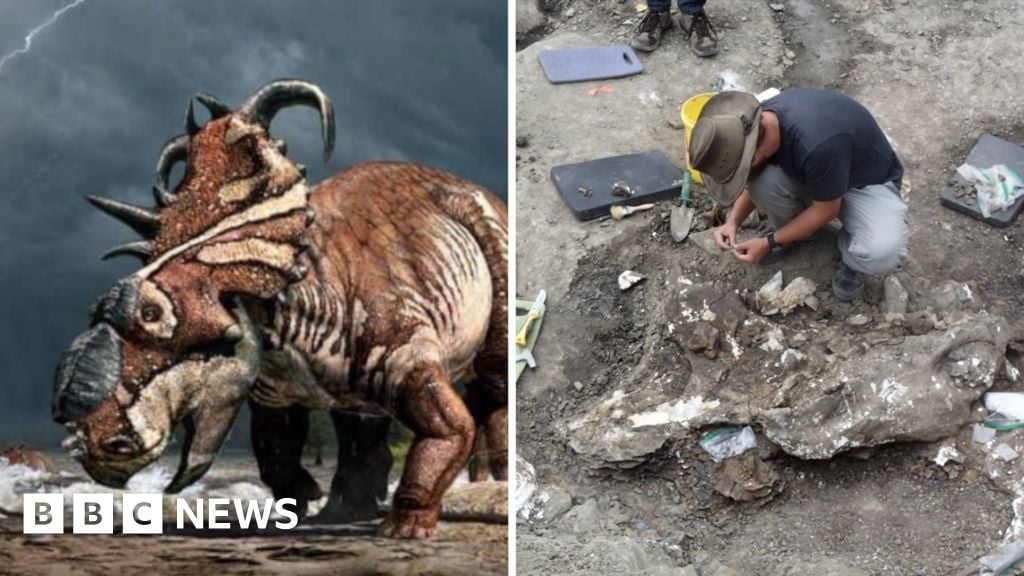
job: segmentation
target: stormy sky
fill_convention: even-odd
[[[309,166],[309,180],[314,183],[361,160],[408,159],[448,169],[506,197],[507,95],[505,2],[472,0],[216,0],[85,0],[32,38],[30,51],[7,60],[0,71],[0,378],[4,393],[0,406],[0,442],[52,442],[61,432],[49,419],[49,402],[56,361],[74,336],[86,327],[89,304],[115,281],[137,267],[133,260],[100,262],[99,255],[112,246],[133,239],[131,230],[91,208],[81,197],[92,192],[149,206],[157,152],[168,138],[182,132],[182,116],[190,95],[207,90],[234,107],[264,82],[281,77],[298,77],[317,82],[335,102],[338,129],[336,150],[329,164],[322,164],[317,115],[304,107],[282,111],[274,121],[271,133],[288,141],[290,158]],[[0,5],[0,56],[24,48],[26,34],[72,0],[4,0]]]

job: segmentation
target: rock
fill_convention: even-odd
[[[666,447],[666,441],[678,434],[685,435],[687,431],[713,420],[712,414],[717,414],[721,404],[720,400],[705,401],[701,395],[679,398],[677,394],[658,387],[627,392],[615,390],[610,397],[569,422],[568,427],[569,446],[596,471],[632,469],[658,456]],[[719,414],[721,421],[726,418]]]
[[[697,351],[716,350],[708,356],[714,358],[718,349],[724,349],[727,354],[735,359],[742,355],[742,349],[735,337],[737,328],[747,315],[747,310],[739,296],[733,291],[716,284],[704,283],[688,283],[674,297],[668,308],[669,314],[670,332],[678,344],[682,347]]]
[[[547,500],[543,505],[541,510],[543,520],[547,522],[551,522],[555,521],[565,513],[571,509],[573,505],[573,499],[568,493],[561,489],[556,487],[548,487],[544,490],[549,496]]]
[[[934,460],[935,464],[941,467],[945,466],[948,462],[963,463],[964,459],[963,455],[959,452],[953,444],[945,444],[940,447]]]
[[[580,534],[602,532],[602,522],[603,515],[596,500],[592,499],[574,507],[566,513],[558,523],[560,527],[568,531]]]
[[[784,351],[780,357],[779,362],[782,367],[785,371],[790,372],[797,370],[804,364],[805,358],[804,354],[792,348],[789,348]]]
[[[964,314],[947,319],[949,329],[877,343],[871,346],[841,346],[832,338],[828,346],[837,352],[832,362],[808,362],[776,381],[729,378],[718,384],[694,371],[682,397],[677,390],[652,384],[617,391],[569,422],[565,430],[570,447],[594,470],[629,469],[661,456],[674,443],[695,443],[694,430],[721,423],[755,425],[787,454],[808,459],[825,459],[848,450],[893,442],[934,441],[953,435],[972,419],[971,407],[1000,375],[1010,331],[1005,320],[997,316]],[[731,293],[705,285],[687,287],[710,298],[697,300],[709,311],[722,303],[713,299]],[[703,310],[687,299],[687,313],[695,325]],[[728,352],[728,331],[722,330],[724,346]]]
[[[583,386],[582,382],[576,380],[573,384],[574,389],[578,392],[582,390],[584,386]]]
[[[516,476],[516,495],[515,499],[516,513],[518,518],[524,520],[530,519],[536,512],[538,503],[534,499],[537,488],[535,470],[529,462],[517,455],[516,460],[515,472]]]
[[[904,326],[911,334],[918,335],[922,335],[931,331],[935,328],[936,320],[933,314],[926,311],[910,314],[904,320]]]
[[[1019,456],[1018,452],[1005,443],[1000,443],[993,448],[992,453],[993,457],[1006,462],[1010,462],[1018,458]]]
[[[864,314],[857,314],[847,318],[846,323],[851,326],[858,327],[863,326],[867,324],[871,321],[871,316]]]
[[[972,438],[975,443],[986,444],[996,438],[996,430],[980,424],[975,424],[972,429]]]
[[[714,488],[721,494],[736,501],[746,502],[767,497],[778,492],[777,488],[780,484],[778,475],[772,467],[760,459],[755,452],[751,451],[735,456],[715,465],[715,481]]]
[[[41,451],[22,445],[16,445],[18,446],[6,447],[0,450],[0,456],[5,459],[7,464],[12,465],[20,465],[25,466],[33,470],[50,474],[56,474],[59,470],[55,461],[48,455]]]
[[[785,8],[784,4],[780,3],[770,3],[769,6],[772,10],[777,12],[781,12],[785,10]]]
[[[485,482],[454,483],[444,495],[442,502],[442,510],[446,513],[467,516],[508,516],[508,483],[503,481],[489,481]]]
[[[706,321],[701,321],[696,324],[690,337],[687,342],[687,346],[691,351],[698,352],[703,352],[708,358],[713,359],[717,357],[719,347],[720,335],[720,331]]]
[[[947,280],[937,287],[915,286],[915,308],[920,309],[931,308],[936,311],[941,312],[967,311],[974,312],[979,311],[984,304],[972,288],[966,283],[957,282],[952,280]]]
[[[759,346],[760,349],[769,352],[777,352],[785,349],[785,338],[781,329],[775,328],[768,330],[765,341]]]
[[[808,305],[816,309],[818,305],[818,301],[814,294],[817,287],[816,282],[804,277],[799,277],[793,280],[783,289],[783,278],[781,269],[765,284],[761,287],[755,295],[755,304],[760,312],[767,316],[778,314],[787,314],[802,305]]]
[[[709,229],[701,232],[692,232],[688,237],[688,241],[710,255],[719,257],[728,256],[732,253],[720,249],[715,242],[713,236],[713,229]]]
[[[519,135],[516,139],[516,147],[521,148],[529,146],[529,140],[527,136],[523,135]]]
[[[884,322],[894,325],[902,325],[905,320],[905,315],[901,313],[886,313],[884,317]]]
[[[541,27],[545,24],[545,17],[540,6],[540,0],[516,0],[516,40],[521,41]]]
[[[618,285],[621,291],[628,290],[646,278],[645,276],[637,272],[629,270],[626,270],[619,275],[618,280]]]
[[[971,406],[993,383],[1004,358],[1008,332],[1004,319],[992,317],[965,317],[949,330],[920,336],[907,336],[900,344],[877,345],[798,380],[788,381],[775,395],[771,403],[757,412],[754,420],[762,424],[763,433],[787,453],[804,458],[827,458],[854,447],[875,445],[897,441],[933,441],[955,434],[971,417]],[[950,367],[962,364],[969,368],[963,373],[950,375]]]
[[[884,299],[883,310],[885,314],[906,314],[909,302],[909,296],[907,291],[895,275],[890,275],[883,281]]]

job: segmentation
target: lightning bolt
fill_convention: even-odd
[[[5,65],[11,60],[29,52],[32,46],[32,42],[35,36],[58,21],[63,14],[85,2],[87,0],[73,0],[70,4],[66,5],[55,12],[45,21],[41,24],[30,30],[25,37],[23,46],[0,57],[0,73],[2,73]]]

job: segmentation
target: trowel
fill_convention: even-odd
[[[689,197],[691,178],[689,171],[683,171],[679,201],[677,205],[672,208],[670,218],[670,230],[674,241],[678,243],[684,241],[690,233],[694,217],[694,210],[689,204]]]

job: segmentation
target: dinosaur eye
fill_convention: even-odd
[[[157,306],[152,304],[144,304],[141,310],[141,317],[144,322],[150,323],[155,322],[160,320],[163,311]]]

